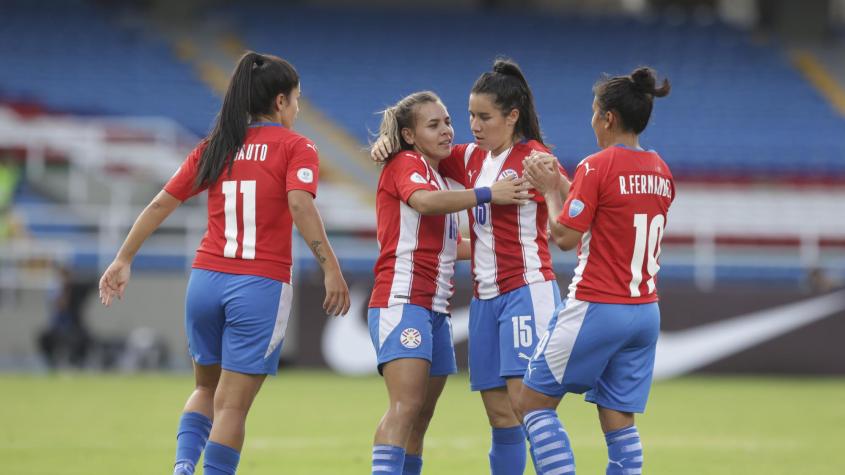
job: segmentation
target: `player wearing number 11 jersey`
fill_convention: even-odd
[[[654,71],[640,67],[630,75],[607,78],[596,85],[592,124],[601,151],[584,159],[578,166],[571,187],[560,185],[548,156],[529,159],[524,166],[530,181],[543,193],[549,205],[552,237],[563,250],[578,247],[578,262],[567,298],[556,310],[531,360],[518,405],[531,441],[539,475],[576,473],[574,458],[567,435],[554,410],[565,393],[586,393],[586,400],[596,404],[608,448],[607,475],[641,474],[643,455],[639,434],[634,424],[634,413],[643,413],[650,388],[660,321],[656,281],[661,245],[668,211],[676,192],[669,168],[656,152],[641,149],[638,136],[646,127],[652,110],[653,98],[667,95],[670,87],[667,80],[658,89]],[[561,205],[561,194],[567,197]]]
[[[275,374],[291,307],[292,291],[290,285],[292,223],[296,225],[325,272],[326,300],[323,308],[331,315],[345,314],[349,307],[349,293],[313,202],[318,182],[318,158],[314,143],[290,130],[298,114],[299,77],[293,66],[280,58],[249,52],[241,58],[232,76],[215,128],[195,149],[161,191],[137,219],[114,261],[100,279],[100,297],[107,306],[114,296],[121,297],[128,282],[132,259],[145,240],[183,201],[203,191],[208,190],[208,228],[196,255],[186,294],[185,323],[189,350],[194,362],[196,385],[184,408],[178,431],[174,475],[192,475],[203,451],[205,475],[234,475],[243,443],[246,415],[267,374]]]

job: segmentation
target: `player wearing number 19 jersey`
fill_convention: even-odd
[[[638,138],[649,120],[653,98],[668,94],[668,81],[657,89],[654,71],[642,67],[629,76],[612,77],[596,84],[592,125],[601,151],[584,159],[578,166],[570,188],[555,189],[556,179],[538,162],[525,164],[531,182],[542,189],[553,210],[560,212],[551,226],[556,243],[565,250],[578,245],[578,261],[566,300],[556,310],[530,362],[519,404],[541,475],[576,472],[568,437],[554,410],[565,393],[587,393],[586,400],[596,404],[608,447],[607,475],[642,473],[642,448],[633,415],[644,411],[650,388],[660,321],[657,290],[660,250],[669,208],[675,197],[675,186],[669,167],[656,152],[640,149]],[[569,191],[561,207],[559,194]]]

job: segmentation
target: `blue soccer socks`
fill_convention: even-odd
[[[203,466],[204,470],[204,475],[235,475],[240,457],[240,453],[236,450],[230,447],[224,445],[209,441],[206,446]]]
[[[405,457],[405,448],[389,445],[374,445],[372,459],[372,474],[383,475],[402,475]]]
[[[626,428],[621,429],[607,433],[605,437],[608,449],[608,463],[606,471],[606,475],[636,475],[642,473],[643,454],[641,441],[636,426],[631,426]]]
[[[575,462],[568,436],[554,410],[545,409],[531,412],[525,416],[524,422],[531,444],[532,456],[536,463],[537,473],[541,475],[558,475],[571,474],[575,472]]]
[[[404,460],[402,475],[421,475],[422,471],[423,461],[421,455],[412,455],[406,454]]]
[[[196,464],[206,444],[212,426],[212,422],[208,417],[196,412],[185,412],[181,417],[177,434],[177,443],[176,458],[174,466],[174,475],[193,475],[194,473]]]
[[[492,428],[492,445],[489,454],[490,467],[492,475],[503,475],[522,474],[526,466],[526,447],[525,434],[521,425],[508,428]]]

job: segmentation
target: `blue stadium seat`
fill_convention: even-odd
[[[669,99],[658,101],[650,127],[643,136],[643,145],[659,150],[680,178],[845,180],[845,120],[791,65],[777,43],[760,41],[747,32],[721,24],[674,23],[660,19],[574,17],[506,12],[301,7],[272,3],[252,2],[224,7],[208,13],[234,23],[251,49],[287,57],[301,73],[303,92],[309,100],[363,143],[378,126],[378,110],[411,92],[429,88],[439,93],[454,116],[457,142],[471,141],[466,111],[467,95],[473,82],[499,54],[514,58],[523,68],[534,90],[545,137],[568,169],[597,148],[590,127],[591,87],[603,72],[623,75],[639,64],[649,64],[672,79],[674,89]],[[170,116],[201,136],[207,132],[221,102],[171,50],[163,40],[144,28],[122,25],[115,12],[82,0],[55,2],[17,0],[4,2],[0,44],[9,45],[0,53],[4,66],[0,72],[0,98],[36,101],[61,112]]]

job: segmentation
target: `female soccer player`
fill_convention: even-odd
[[[144,241],[183,201],[208,189],[208,229],[197,252],[187,289],[185,325],[197,385],[188,399],[178,428],[175,475],[193,474],[195,465],[204,448],[204,474],[235,474],[241,453],[247,413],[267,374],[275,374],[291,306],[290,280],[292,221],[296,225],[323,270],[326,296],[323,306],[329,315],[345,314],[350,306],[348,289],[328,240],[319,214],[313,202],[318,180],[318,156],[313,142],[291,130],[298,112],[299,77],[292,65],[278,57],[249,52],[241,58],[233,74],[213,131],[191,152],[181,167],[137,219],[114,260],[104,273],[99,284],[101,302],[108,306],[115,297],[122,298],[129,279],[131,262]]]
[[[484,203],[521,204],[530,199],[525,179],[510,177],[494,184],[469,190],[452,191],[437,171],[439,163],[451,155],[453,132],[451,120],[445,107],[435,93],[424,91],[409,95],[384,111],[379,135],[389,141],[399,152],[388,159],[379,180],[377,194],[378,237],[380,254],[374,270],[376,279],[368,311],[369,327],[389,396],[389,407],[377,428],[374,440],[372,473],[406,475],[421,474],[423,438],[448,375],[457,372],[448,309],[456,258],[469,259],[469,242],[461,240],[456,213]]]
[[[492,445],[489,456],[492,475],[523,474],[526,464],[525,435],[514,409],[528,361],[560,298],[551,263],[546,227],[547,211],[544,197],[538,194],[523,205],[480,203],[470,212],[472,257],[476,293],[470,307],[469,340],[469,366],[472,391],[480,391],[492,431]],[[449,157],[440,163],[440,173],[468,188],[491,186],[499,180],[522,176],[523,160],[532,153],[550,151],[543,144],[532,93],[518,65],[508,59],[495,60],[492,71],[483,73],[473,85],[469,99],[470,127],[477,142],[454,146]],[[380,140],[373,154],[375,158],[384,156],[386,151],[394,151],[386,140]],[[560,180],[565,181],[565,172],[560,168]]]
[[[568,437],[555,411],[564,394],[587,392],[586,400],[595,403],[608,448],[607,475],[642,473],[642,447],[633,414],[644,412],[651,382],[660,319],[656,286],[659,253],[668,211],[676,193],[670,169],[656,152],[640,148],[639,137],[649,122],[654,98],[666,96],[671,88],[667,79],[657,88],[655,71],[639,67],[631,75],[606,78],[595,84],[592,124],[601,151],[584,159],[577,168],[571,189],[544,162],[549,156],[535,156],[526,161],[526,175],[537,190],[543,193],[549,206],[552,237],[561,249],[568,250],[578,245],[578,262],[566,301],[558,307],[529,364],[519,402],[539,474],[575,473],[575,464]],[[563,204],[561,195],[568,196]]]

